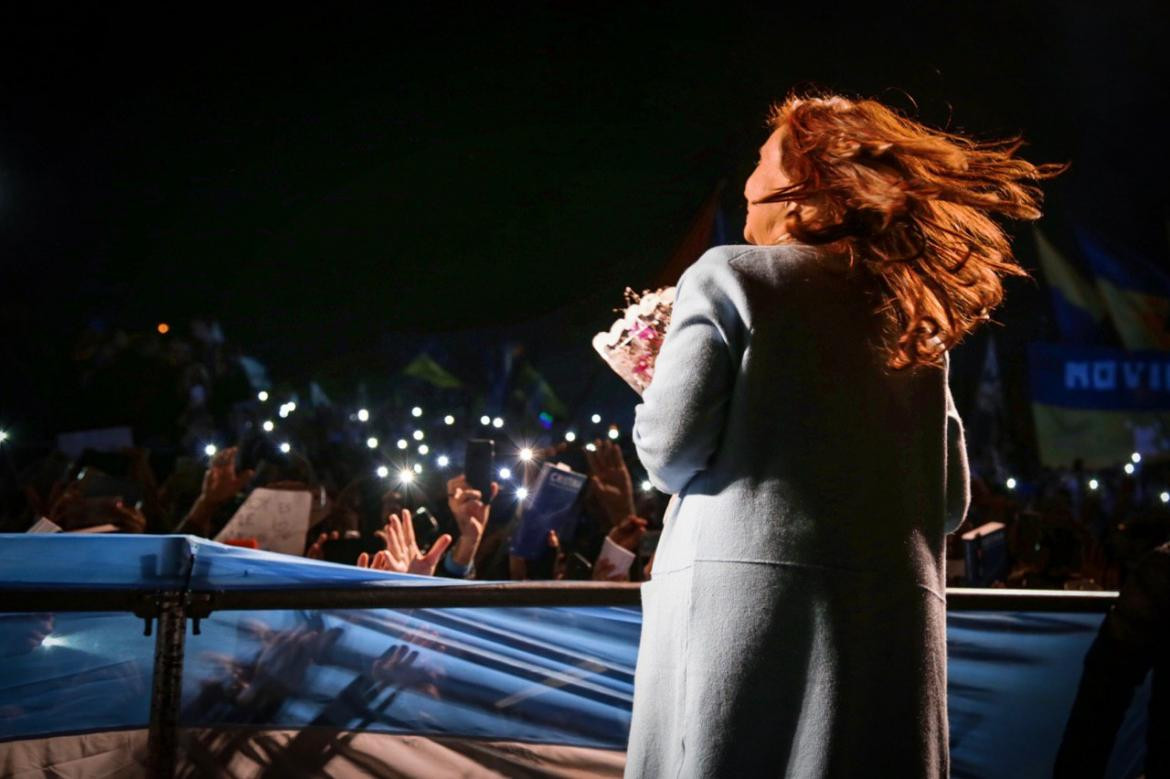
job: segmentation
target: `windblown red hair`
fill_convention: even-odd
[[[1003,276],[1029,276],[1012,255],[1009,238],[993,216],[1033,221],[1041,216],[1042,193],[1035,182],[1060,174],[1068,165],[1034,164],[1013,156],[1024,142],[1018,137],[997,141],[980,141],[925,126],[872,99],[851,100],[837,95],[791,96],[772,108],[768,121],[773,129],[780,129],[781,165],[792,183],[765,200],[790,203],[785,225],[791,237],[809,244],[835,244],[849,255],[851,268],[859,264],[880,290],[883,341],[888,367],[896,371],[924,364],[940,365],[943,354],[976,328],[1003,301]],[[807,222],[801,216],[804,203],[812,215]]]

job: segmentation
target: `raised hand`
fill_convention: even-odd
[[[456,521],[460,534],[451,555],[453,563],[465,567],[470,566],[477,550],[490,516],[491,502],[499,493],[499,484],[493,481],[491,495],[485,503],[481,492],[471,488],[464,475],[460,474],[447,482],[448,506]]]
[[[416,542],[410,510],[403,509],[401,518],[395,514],[391,514],[384,530],[377,533],[385,541],[386,549],[377,552],[372,558],[366,552],[359,555],[356,565],[360,567],[426,576],[433,575],[438,563],[452,542],[450,534],[444,534],[437,539],[426,553],[421,552]]]
[[[621,453],[620,447],[611,441],[598,439],[594,443],[596,447],[596,452],[584,451],[591,474],[589,495],[596,506],[604,516],[606,527],[615,527],[628,517],[635,514],[635,507],[632,480]]]
[[[236,473],[235,458],[237,447],[229,447],[216,453],[212,458],[204,477],[201,492],[179,527],[180,532],[194,532],[210,534],[213,520],[218,509],[229,501],[244,488],[254,475],[254,471],[249,469]]]
[[[486,503],[481,492],[470,487],[464,475],[461,474],[447,481],[448,505],[457,523],[461,534],[472,534],[481,535],[490,515],[490,504],[499,492],[499,484],[492,481],[492,494]]]
[[[235,463],[237,447],[228,447],[216,453],[212,458],[204,476],[201,493],[197,501],[212,507],[217,507],[229,501],[245,487],[254,475],[254,471],[250,469],[237,473]]]
[[[320,533],[317,538],[305,551],[304,556],[308,558],[320,560],[324,559],[324,544],[331,540],[340,540],[340,532],[335,530],[330,533],[324,532]]]
[[[614,543],[631,552],[636,552],[640,541],[645,533],[648,524],[647,520],[631,515],[624,520],[607,535]]]

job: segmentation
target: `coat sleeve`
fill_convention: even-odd
[[[725,262],[706,262],[702,259],[686,271],[677,284],[671,322],[656,361],[654,377],[636,408],[632,442],[652,484],[661,491],[676,495],[707,466],[720,441],[738,366],[743,323],[727,289],[736,284],[735,273]]]
[[[945,533],[951,534],[961,525],[967,514],[971,500],[970,476],[963,423],[958,413],[949,385],[949,354],[948,352],[945,388],[946,410],[946,510]]]

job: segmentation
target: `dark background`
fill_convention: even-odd
[[[1032,161],[1072,161],[1072,170],[1051,185],[1046,231],[1061,246],[1072,222],[1086,222],[1166,265],[1166,18],[1163,3],[1130,3],[925,3],[849,8],[842,4],[767,3],[767,11],[714,3],[698,12],[665,5],[556,5],[474,9],[439,3],[379,12],[351,5],[294,13],[286,5],[263,14],[201,8],[140,13],[52,8],[38,18],[0,17],[0,393],[0,421],[52,430],[53,418],[85,400],[68,394],[70,349],[85,325],[146,330],[163,320],[181,328],[192,315],[218,318],[229,337],[286,381],[318,379],[336,386],[389,373],[402,345],[434,333],[478,331],[486,334],[553,316],[559,327],[533,327],[527,338],[536,364],[560,365],[551,378],[561,392],[574,362],[591,373],[587,336],[608,325],[623,286],[641,287],[666,261],[719,181],[730,239],[738,242],[743,220],[741,186],[754,161],[768,103],[809,82],[884,100],[931,124],[987,137],[1024,133]],[[1055,337],[1041,279],[1008,281],[1008,302],[996,316],[1011,405],[1026,402],[1020,351],[1029,339]],[[952,368],[960,407],[969,402],[982,352],[982,334],[959,347]],[[1021,230],[1020,260],[1034,270],[1032,247]]]

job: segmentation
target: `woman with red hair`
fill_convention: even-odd
[[[674,495],[643,601],[643,622],[627,768],[630,777],[771,776],[946,776],[949,772],[946,684],[944,536],[961,524],[971,499],[963,429],[948,387],[949,350],[988,318],[1003,297],[1002,277],[1023,274],[995,217],[1038,219],[1041,196],[1035,182],[1059,173],[1060,166],[1036,165],[1014,157],[1021,141],[982,142],[924,126],[875,101],[823,95],[790,97],[773,109],[758,165],[745,185],[747,245],[715,247],[689,267],[678,282],[671,325],[658,356],[654,378],[636,409],[634,444],[654,486]]]

